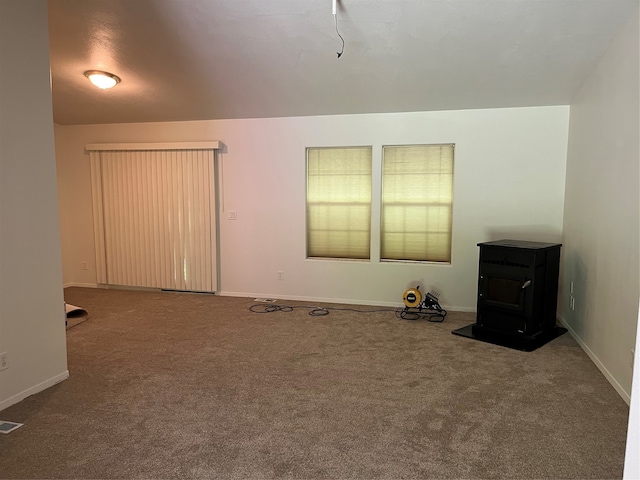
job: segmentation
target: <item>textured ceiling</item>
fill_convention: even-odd
[[[463,109],[568,104],[622,25],[633,15],[637,15],[638,0],[338,0],[338,28],[346,43],[343,56],[336,56],[342,45],[336,32],[331,0],[49,0],[50,46],[55,122],[62,124],[77,124],[244,118]],[[92,86],[82,74],[89,69],[103,69],[121,76],[122,82],[112,90],[102,91]]]

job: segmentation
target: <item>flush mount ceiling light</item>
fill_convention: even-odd
[[[84,75],[96,86],[102,89],[108,89],[113,87],[121,81],[119,77],[113,74],[107,72],[95,70],[91,70],[84,72]]]

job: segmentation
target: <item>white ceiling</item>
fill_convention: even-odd
[[[569,104],[574,94],[622,25],[633,15],[637,15],[638,0],[338,0],[338,28],[346,43],[343,56],[336,56],[342,45],[335,29],[331,0],[49,0],[50,48],[55,122],[62,124],[77,124],[244,118],[417,111]],[[123,78],[113,90],[103,91],[92,86],[82,73],[91,69],[107,70]]]

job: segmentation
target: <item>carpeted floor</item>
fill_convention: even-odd
[[[532,353],[521,352],[452,335],[452,330],[474,322],[474,314],[451,312],[444,323],[398,320],[392,312],[358,313],[337,310],[324,317],[309,316],[306,309],[265,314],[250,313],[251,299],[188,294],[69,288],[64,299],[89,311],[89,319],[67,331],[70,379],[3,411],[0,418],[26,424],[9,435],[0,435],[0,478],[286,478],[307,479],[492,478],[601,479],[622,477],[628,407],[568,333]]]

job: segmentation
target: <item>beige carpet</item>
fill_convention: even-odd
[[[568,333],[533,352],[525,353],[452,335],[450,331],[473,322],[473,314],[451,313],[443,323],[398,320],[391,311],[365,314],[337,310],[324,317],[310,317],[305,309],[267,314],[249,313],[253,300],[204,295],[70,288],[65,293],[65,299],[90,311],[91,319],[67,331],[70,379],[3,411],[1,418],[25,424],[13,433],[0,436],[0,478],[292,478],[303,479],[440,478],[622,478],[628,407]]]

